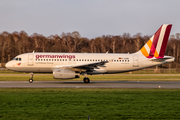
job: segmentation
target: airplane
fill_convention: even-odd
[[[53,73],[54,79],[71,79],[78,78],[82,75],[85,76],[83,80],[85,84],[91,82],[87,75],[104,74],[120,73],[138,70],[159,65],[170,62],[173,62],[175,58],[171,56],[164,56],[169,36],[171,30],[172,24],[163,24],[157,31],[139,51],[135,53],[130,54],[110,53],[60,53],[40,52],[36,52],[21,54],[17,56],[12,60],[5,65],[7,69],[15,71],[23,72],[27,72],[31,73],[31,78],[29,79],[29,83],[33,83],[33,73]]]

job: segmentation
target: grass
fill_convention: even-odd
[[[130,81],[144,81],[146,80],[151,81],[155,80],[157,81],[161,80],[168,81],[175,80],[179,81],[180,79],[180,75],[178,74],[108,74],[104,75],[89,75],[88,77],[93,81],[97,80],[100,81],[102,80],[109,81],[125,80]],[[0,81],[28,81],[30,77],[30,75],[28,74],[0,74]],[[60,79],[53,79],[53,75],[51,74],[34,74],[34,81],[47,81],[62,80]],[[82,75],[80,78],[76,79],[71,79],[73,80],[77,80],[82,81],[83,77]]]
[[[162,89],[0,89],[0,120],[25,120],[40,120],[54,119],[71,120],[86,120],[87,116],[91,116],[91,120],[121,120],[119,119],[128,120],[132,120],[136,119],[140,120],[149,119],[155,120],[164,119],[171,120],[180,119],[180,90],[170,89],[172,90]]]
[[[103,80],[108,81],[117,81],[121,80],[132,81],[147,81],[145,80],[152,81],[160,81],[158,80],[169,81],[173,80],[176,81],[180,81],[180,76],[179,72],[178,72],[174,69],[164,69],[163,68],[163,72],[160,72],[161,71],[162,71],[160,68],[158,73],[153,70],[155,69],[146,69],[144,70],[140,70],[131,72],[115,74],[96,75],[88,75],[89,79],[93,81],[97,80],[99,81]],[[1,69],[0,72],[0,81],[28,81],[30,77],[30,74],[28,73],[18,72],[10,71],[12,70]],[[53,75],[48,73],[35,73],[34,76],[34,81],[47,81],[62,80],[60,79],[53,79]],[[76,79],[72,79],[70,80],[75,80],[82,81],[83,80],[83,76],[79,77],[81,78]]]

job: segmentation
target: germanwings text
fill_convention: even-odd
[[[36,55],[36,59],[43,58],[67,58],[71,59],[75,58],[75,55],[66,55],[62,54],[64,55]]]

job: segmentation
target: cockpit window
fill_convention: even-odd
[[[15,58],[12,60],[21,61],[21,58]]]

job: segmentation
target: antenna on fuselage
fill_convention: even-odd
[[[35,51],[34,49],[32,53],[35,53]]]
[[[108,54],[108,51],[105,53]]]

